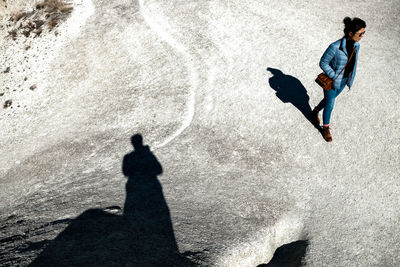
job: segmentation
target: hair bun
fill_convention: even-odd
[[[349,17],[345,17],[343,20],[343,22],[345,25],[349,25],[352,21],[353,20]]]

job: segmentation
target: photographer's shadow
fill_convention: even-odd
[[[76,218],[63,222],[69,225],[53,240],[29,244],[25,251],[33,251],[45,247],[41,254],[28,266],[196,266],[188,257],[194,257],[202,253],[187,251],[180,254],[174,233],[169,209],[163,194],[161,185],[156,175],[162,174],[162,166],[148,146],[143,146],[141,134],[134,134],[131,139],[135,150],[123,156],[122,173],[127,177],[126,188],[126,197],[123,210],[118,206],[114,206],[103,209],[95,208],[87,210]],[[56,227],[61,221],[54,221],[43,226],[44,229]]]
[[[179,252],[174,233],[170,216],[170,212],[163,194],[161,185],[156,176],[162,174],[162,166],[151,151],[148,145],[144,146],[141,135],[136,134],[131,139],[134,150],[123,158],[122,172],[128,179],[126,186],[126,197],[123,215],[129,222],[130,226],[138,233],[138,243],[143,245],[141,255],[154,255],[156,253],[160,259],[167,259],[179,255]]]
[[[309,103],[309,97],[306,89],[298,79],[292,76],[285,74],[280,70],[268,67],[267,70],[271,72],[274,76],[269,79],[269,83],[271,88],[276,91],[276,96],[284,103],[290,103],[295,106],[312,125],[319,130],[320,126],[313,121],[311,117],[311,112],[312,110]]]

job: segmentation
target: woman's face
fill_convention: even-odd
[[[349,32],[349,38],[356,42],[359,42],[363,37],[365,33],[365,28],[361,28],[361,29],[356,32],[357,33]]]

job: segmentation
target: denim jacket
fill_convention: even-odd
[[[333,89],[337,89],[340,87],[344,73],[344,69],[338,78],[337,76],[342,69],[343,69],[347,62],[350,55],[348,55],[346,47],[346,38],[344,37],[332,43],[331,43],[322,56],[319,65],[324,72],[328,77],[333,79],[337,77],[333,84]],[[355,62],[354,67],[348,78],[346,83],[350,89],[355,77],[357,65],[358,57],[358,53],[360,46],[359,42],[355,42],[354,45],[355,49],[355,53],[353,57],[355,56]]]

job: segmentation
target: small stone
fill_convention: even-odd
[[[2,92],[1,91],[0,96],[3,96],[4,94],[4,92]]]
[[[45,21],[41,20],[36,20],[34,21],[35,25],[35,28],[38,29],[43,25],[45,24]]]
[[[36,9],[40,9],[44,8],[45,4],[44,6],[44,3],[40,3],[36,5]]]
[[[32,85],[29,89],[33,91],[34,90],[38,87],[36,85]]]
[[[26,77],[24,77],[24,81],[25,81],[29,78]]]
[[[35,37],[39,36],[42,32],[42,29],[40,28],[32,32],[37,35]]]
[[[26,25],[23,27],[26,29],[33,30],[35,28],[35,24],[31,21],[28,21]]]
[[[53,19],[48,22],[48,26],[50,30],[57,26],[58,22],[55,20]]]
[[[27,31],[23,31],[22,33],[25,37],[29,37],[30,33],[30,32],[28,29]]]
[[[10,107],[12,104],[12,100],[9,100],[5,101],[5,102],[3,107],[6,108]]]
[[[9,33],[9,37],[10,35],[14,41],[15,40],[17,39],[17,31],[16,30],[13,30],[8,32]]]
[[[10,71],[10,67],[7,67],[5,71],[2,72],[4,73],[9,73]]]

